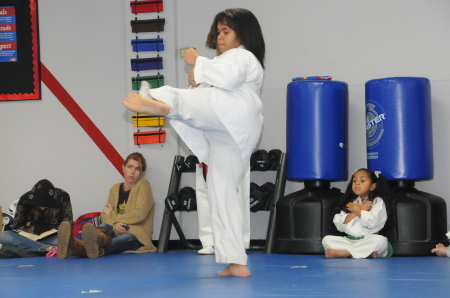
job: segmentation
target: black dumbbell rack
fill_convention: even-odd
[[[286,160],[285,153],[282,153],[280,157],[279,164],[277,170],[274,193],[273,199],[270,208],[270,216],[264,250],[265,253],[269,254],[273,252],[275,234],[276,212],[276,204],[279,198],[284,195],[286,180]],[[202,248],[202,246],[193,244],[187,240],[175,216],[173,211],[165,207],[160,233],[157,252],[160,253],[167,253],[172,225],[173,225],[183,245],[188,248],[194,250],[198,250]],[[184,162],[184,157],[177,155],[174,159],[168,192],[168,196],[174,193],[178,193],[182,172],[177,169],[177,164]]]

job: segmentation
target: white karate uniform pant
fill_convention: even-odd
[[[203,247],[210,246],[214,246],[214,241],[212,229],[211,206],[208,200],[208,196],[207,191],[208,191],[206,182],[203,175],[203,170],[204,165],[200,162],[196,168],[196,197],[198,218],[199,228],[199,239],[201,242]]]
[[[376,251],[378,252],[377,257],[383,257],[387,256],[388,252],[388,241],[386,237],[379,235],[367,235],[362,239],[356,240],[352,240],[344,237],[328,235],[323,238],[322,243],[324,248],[330,248],[338,250],[345,250],[349,251],[353,258],[357,259],[360,258],[366,258]]]
[[[201,162],[197,165],[196,172],[196,193],[197,209],[199,224],[199,239],[201,242],[203,247],[210,246],[214,246],[214,241],[212,227],[211,210],[211,206],[208,199],[208,191],[207,184],[204,178],[203,171],[204,166]],[[246,249],[248,249],[250,244],[250,212],[249,209],[244,211],[244,244]],[[244,179],[242,179],[242,185],[239,189],[239,195],[244,197],[240,198],[244,200],[250,196],[249,191],[250,177],[249,173],[246,172]]]
[[[250,227],[249,194],[249,183],[245,186],[245,179],[249,177],[250,167],[250,160],[244,161],[239,148],[235,141],[222,122],[211,107],[208,101],[208,88],[193,89],[189,90],[172,88],[166,86],[161,88],[148,90],[152,97],[165,103],[170,107],[170,112],[165,116],[183,123],[190,127],[204,132],[209,143],[208,165],[207,193],[211,209],[211,222],[214,240],[216,262],[247,265],[246,244],[246,235],[249,235]]]

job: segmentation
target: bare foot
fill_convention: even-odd
[[[325,254],[326,258],[347,258],[351,257],[351,255],[349,251],[345,250],[337,250],[329,248],[325,248]]]
[[[436,248],[434,248],[430,251],[433,253],[436,253],[437,256],[447,256],[448,247],[444,246],[444,245],[440,243],[436,245]]]
[[[218,272],[218,275],[221,276],[229,276],[244,277],[248,277],[252,274],[246,265],[234,264],[230,264],[227,268],[223,270]]]
[[[378,254],[378,251],[374,251],[369,257],[370,257],[374,259],[376,259]]]
[[[135,93],[129,93],[124,99],[122,103],[128,109],[134,112],[145,113],[160,116],[166,116],[169,111],[169,107],[164,103],[148,97]]]

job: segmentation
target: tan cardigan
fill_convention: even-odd
[[[153,244],[151,238],[153,231],[153,223],[155,208],[154,201],[151,189],[150,184],[146,179],[141,178],[133,187],[130,192],[128,200],[125,209],[124,214],[117,214],[116,212],[119,196],[120,183],[116,184],[110,189],[109,196],[107,203],[113,208],[109,215],[104,213],[101,214],[102,222],[112,225],[117,222],[123,223],[129,225],[129,229],[128,232],[136,236],[137,240],[143,244],[144,246],[135,251],[126,251],[133,253],[155,252],[156,248]]]

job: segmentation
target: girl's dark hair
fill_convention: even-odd
[[[393,223],[393,204],[391,196],[390,188],[388,182],[385,177],[381,173],[377,176],[374,172],[370,170],[365,168],[361,168],[354,172],[363,171],[368,174],[368,178],[371,180],[371,184],[376,183],[375,189],[369,192],[368,199],[369,201],[373,201],[376,197],[380,197],[384,202],[386,208],[388,219],[388,224]],[[347,203],[352,202],[358,197],[352,190],[352,185],[354,177],[354,174],[353,174],[347,187],[343,198],[339,204],[336,209],[336,213],[343,211],[347,213],[351,213],[347,210],[346,205]]]
[[[234,30],[239,41],[245,48],[247,50],[253,53],[264,69],[265,44],[260,24],[254,14],[246,9],[238,8],[236,9],[227,9],[217,14],[214,19],[207,37],[206,46],[212,49],[216,49],[217,35],[218,37],[217,27],[218,23],[222,23]]]

